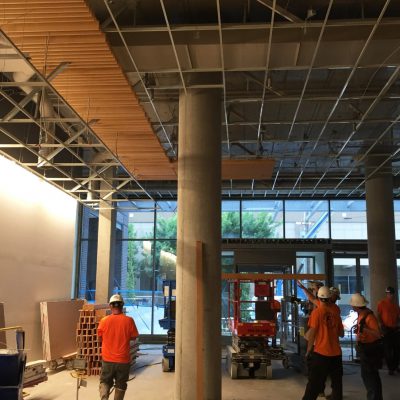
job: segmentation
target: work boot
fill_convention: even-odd
[[[120,390],[122,389],[115,388],[115,391],[114,400],[123,400],[125,395],[125,390]]]
[[[100,400],[108,400],[109,398],[110,387],[106,384],[104,383],[100,383],[99,389],[100,395]]]

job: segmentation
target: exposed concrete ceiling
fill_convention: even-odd
[[[90,118],[98,120],[93,129],[110,149],[149,191],[158,196],[175,193],[174,173],[177,151],[179,90],[220,87],[223,93],[221,130],[223,158],[229,160],[276,160],[270,177],[249,176],[245,179],[227,181],[222,184],[225,195],[306,196],[364,196],[364,160],[370,154],[383,152],[390,163],[378,167],[394,177],[397,185],[400,106],[400,1],[312,1],[312,8],[309,1],[225,0],[178,1],[174,0],[88,0],[87,5],[81,0],[50,1],[36,0],[29,3],[9,0],[1,6],[2,27],[39,69],[50,71],[63,61],[71,62],[70,66],[54,79],[54,85],[86,121]],[[162,177],[162,182],[147,182]],[[106,44],[111,46],[116,62]],[[396,185],[394,193],[400,193]]]

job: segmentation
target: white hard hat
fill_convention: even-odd
[[[340,294],[341,296],[340,290],[336,287],[331,287],[330,289],[331,295],[336,295],[339,300],[341,299]]]
[[[350,302],[349,304],[354,307],[365,307],[368,303],[364,296],[359,293],[356,293],[351,296]]]
[[[116,302],[124,303],[122,296],[119,294],[115,294],[111,296],[109,302],[110,304]]]
[[[330,287],[325,286],[321,286],[323,287],[320,287],[317,294],[318,298],[325,299],[327,299],[331,297],[331,292],[329,288]]]

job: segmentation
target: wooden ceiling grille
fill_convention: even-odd
[[[98,136],[120,160],[123,165],[139,179],[176,179],[175,173],[146,115],[122,70],[118,64],[100,28],[99,23],[83,0],[2,0],[0,7],[0,26],[21,51],[27,54],[36,68],[42,73],[49,73],[62,62],[70,62],[69,67],[51,82],[55,88],[78,113],[85,120],[99,120],[92,128]]]

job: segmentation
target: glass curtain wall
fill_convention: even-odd
[[[128,311],[136,320],[141,334],[166,333],[159,327],[158,320],[163,317],[163,304],[162,281],[175,279],[176,259],[177,201],[136,201],[137,209],[123,209],[124,203],[119,204],[116,219],[116,234],[113,282],[114,292],[121,292],[125,298]],[[366,212],[365,200],[226,200],[222,201],[222,238],[328,238],[344,240],[367,239]],[[98,212],[82,206],[82,218],[80,248],[79,283],[77,290],[79,297],[94,302],[95,295],[97,252]],[[337,259],[335,266],[335,284],[343,288],[344,292],[343,305],[347,304],[347,296],[358,282],[353,270],[355,261],[342,263],[344,259]],[[324,254],[298,253],[296,265],[299,272],[318,272],[319,259]],[[359,259],[359,266],[363,279],[358,284],[361,291],[368,287],[369,272],[367,259]],[[231,272],[233,256],[230,252],[223,252],[221,265],[224,271]],[[400,201],[395,200],[396,235],[398,239],[400,227]],[[344,309],[343,315],[350,311]]]
[[[240,201],[222,201],[221,208],[222,212],[221,217],[221,232],[222,238],[240,238],[241,233],[240,230],[241,222]]]
[[[297,200],[293,201],[285,201],[285,238],[303,238],[307,239],[318,238],[329,238],[329,205],[328,201],[324,200],[311,201],[307,200]]]
[[[153,311],[153,334],[164,334],[166,333],[160,326],[158,321],[164,317],[164,310],[163,283],[164,280],[176,280],[176,257],[177,251],[176,247],[177,225],[177,201],[157,202],[156,219],[156,231],[155,252],[154,275],[154,288]]]
[[[117,230],[114,269],[114,291],[119,292],[124,296],[127,311],[135,320],[140,334],[161,334],[165,333],[159,325],[158,320],[164,317],[164,302],[162,286],[164,280],[175,280],[176,260],[177,201],[154,202],[150,201],[137,201],[138,210],[117,211]],[[121,281],[116,280],[120,275]]]
[[[366,200],[330,200],[331,214],[331,239],[346,239],[350,240],[359,239],[367,239]]]
[[[395,200],[394,203],[394,210],[395,228],[395,234],[396,240],[400,240],[400,200]]]
[[[98,233],[98,212],[83,206],[81,208],[81,236],[79,254],[80,254],[79,265],[79,273],[78,298],[83,298],[89,301],[95,301],[96,279],[97,253]]]
[[[241,223],[242,229],[242,238],[283,238],[283,201],[277,200],[251,200],[249,201],[242,201],[242,219]]]
[[[334,272],[334,286],[340,290],[341,294],[341,298],[337,303],[341,311],[341,315],[344,322],[344,326],[346,330],[350,330],[351,326],[353,326],[353,312],[349,303],[351,295],[356,292],[359,285],[357,283],[357,261],[355,257],[350,257],[344,258],[334,258],[333,262]]]
[[[152,334],[152,314],[154,281],[153,277],[154,251],[155,215],[154,211],[155,205],[153,201],[143,201],[135,203],[139,208],[134,210],[124,211],[118,211],[116,218],[116,234],[114,266],[114,292],[120,292],[124,298],[127,314],[134,318],[140,334]],[[119,281],[117,277],[122,277]]]

